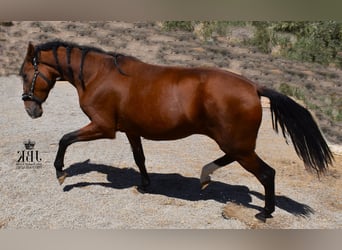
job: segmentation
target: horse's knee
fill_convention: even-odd
[[[76,132],[73,132],[66,134],[60,139],[59,144],[60,147],[65,148],[71,144],[72,142],[77,136]]]

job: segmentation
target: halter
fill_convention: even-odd
[[[36,81],[39,75],[46,83],[47,83],[50,89],[53,87],[54,83],[54,82],[49,79],[42,73],[38,70],[38,64],[37,59],[38,58],[34,57],[32,63],[34,67],[34,74],[32,79],[30,91],[27,93],[23,93],[22,96],[22,100],[25,101],[33,101],[40,105],[45,101],[40,99],[34,95],[34,92]]]

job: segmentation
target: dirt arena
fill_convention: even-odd
[[[116,140],[100,140],[74,144],[68,148],[65,160],[66,169],[70,175],[61,187],[57,182],[53,165],[59,140],[64,134],[86,125],[89,121],[79,108],[77,94],[72,85],[66,82],[58,82],[43,107],[44,113],[41,118],[33,120],[26,114],[20,96],[22,92],[21,79],[15,75],[19,70],[29,40],[37,43],[56,38],[97,46],[101,48],[135,56],[146,62],[164,64],[216,66],[238,72],[253,78],[258,75],[271,82],[270,76],[261,70],[244,68],[243,61],[248,59],[248,48],[227,47],[229,55],[241,55],[226,63],[222,54],[223,47],[206,47],[197,39],[184,34],[158,31],[157,25],[116,22],[101,23],[97,22],[15,22],[12,27],[1,27],[0,52],[0,101],[1,113],[0,120],[1,156],[0,169],[0,229],[56,229],[113,228],[117,229],[140,228],[213,228],[221,229],[274,228],[342,228],[342,187],[341,183],[342,165],[342,150],[338,143],[339,127],[332,129],[330,142],[335,158],[335,163],[326,175],[321,177],[308,173],[289,142],[288,146],[284,139],[273,131],[267,99],[263,100],[263,119],[257,143],[257,153],[276,170],[276,210],[273,218],[264,223],[258,221],[253,217],[264,205],[263,187],[255,178],[235,163],[216,171],[212,176],[213,181],[204,191],[200,190],[199,177],[202,166],[222,155],[217,145],[207,137],[196,135],[180,140],[159,142],[143,140],[147,167],[152,183],[149,193],[140,194],[135,187],[141,182],[138,169],[135,165],[129,144],[124,134],[118,133]],[[39,152],[40,164],[20,168],[18,161],[26,140],[36,141],[34,150]],[[276,65],[280,63],[291,65],[289,61],[272,59]],[[338,69],[326,68],[327,72],[335,71],[337,75],[342,75]],[[274,65],[273,74],[280,77],[281,73]],[[255,60],[263,55],[249,54]],[[297,64],[305,71],[306,64]],[[265,58],[268,68],[271,63],[269,59]]]

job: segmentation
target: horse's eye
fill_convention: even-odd
[[[27,74],[23,74],[22,76],[24,81],[27,81]]]

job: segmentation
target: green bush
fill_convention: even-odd
[[[193,32],[195,29],[196,25],[200,25],[202,26],[200,32],[202,36],[203,36],[205,40],[210,40],[215,34],[220,35],[227,35],[227,31],[229,26],[244,26],[246,22],[240,21],[164,21],[162,25],[164,29],[168,31],[175,30],[180,30],[184,31]]]
[[[248,24],[255,27],[255,33],[252,39],[246,42],[248,44],[254,46],[260,51],[264,53],[270,53],[275,46],[280,46],[280,54],[285,57],[301,61],[312,62],[323,64],[333,63],[342,68],[342,22],[338,21],[319,21],[315,22],[309,21],[283,21],[279,22],[263,21],[244,22],[218,21],[164,21],[163,28],[168,31],[173,30],[181,30],[190,32],[194,32],[196,26],[201,25],[200,33],[206,41],[210,40],[214,35],[227,35],[229,26],[244,26]]]
[[[163,28],[168,31],[175,30],[189,31],[190,32],[194,31],[194,22],[190,21],[167,21],[163,22]]]
[[[228,31],[228,27],[231,26],[239,25],[241,22],[226,21],[204,21],[200,22],[197,22],[197,24],[201,24],[200,23],[203,25],[202,28],[201,32],[205,40],[209,40],[215,35],[219,35],[223,36],[227,35]]]
[[[256,33],[250,42],[258,48],[261,52],[270,53],[273,46],[280,45],[282,49],[281,54],[286,57],[297,60],[311,62],[316,62],[322,64],[334,63],[342,68],[342,22],[330,21],[309,22],[305,21],[299,22],[288,22],[252,22],[252,25],[256,27]],[[294,43],[280,35],[285,33],[293,35],[296,37]]]
[[[270,26],[269,22],[264,22],[258,21],[256,22],[252,22],[252,24],[256,29],[255,33],[253,37],[250,41],[247,41],[247,44],[254,46],[260,51],[264,53],[270,53],[271,51],[272,30],[268,28]]]

